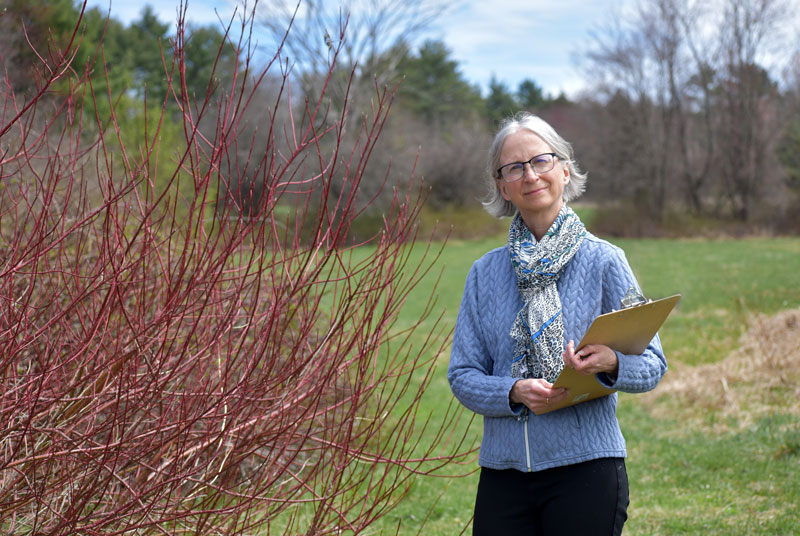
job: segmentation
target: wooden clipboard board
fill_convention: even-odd
[[[577,346],[576,351],[589,344],[602,344],[622,353],[635,355],[643,352],[680,299],[681,295],[677,294],[663,299],[652,301],[636,306],[600,315],[595,319]],[[566,387],[570,392],[569,398],[560,404],[556,404],[544,411],[535,413],[538,415],[611,394],[615,392],[599,383],[595,374],[583,375],[566,366],[554,383],[554,387]]]

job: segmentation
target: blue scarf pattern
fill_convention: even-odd
[[[568,263],[578,250],[586,234],[584,225],[572,209],[564,205],[550,228],[538,242],[525,224],[518,211],[510,226],[508,237],[508,247],[516,276],[518,288],[524,305],[515,318],[510,334],[514,340],[514,357],[511,367],[511,376],[521,378],[543,378],[552,383],[558,376],[563,368],[564,328],[561,312],[561,303],[557,288],[557,281]]]

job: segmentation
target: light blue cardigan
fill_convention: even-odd
[[[469,409],[484,416],[484,432],[479,459],[480,466],[496,469],[513,468],[522,471],[536,471],[606,457],[626,457],[625,443],[616,416],[617,393],[538,416],[520,404],[510,404],[509,393],[515,381],[509,376],[514,343],[509,333],[513,320],[523,306],[506,246],[491,251],[473,264],[468,275],[455,329],[447,378],[457,399]],[[577,344],[596,316],[620,308],[620,301],[629,287],[638,285],[622,250],[588,233],[580,248],[567,266],[557,285],[561,301],[566,341],[573,340]],[[615,382],[603,373],[595,376],[603,385],[625,392],[643,392],[655,388],[668,367],[657,335],[642,355],[625,355],[618,353],[619,369]]]

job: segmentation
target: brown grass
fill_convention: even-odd
[[[669,416],[686,422],[686,429],[723,433],[750,426],[761,417],[778,412],[784,414],[800,415],[800,308],[781,312],[773,316],[758,314],[751,317],[749,330],[740,338],[739,346],[720,362],[693,367],[673,367],[655,391],[646,394],[642,399],[655,418]]]

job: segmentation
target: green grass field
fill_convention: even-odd
[[[739,240],[611,240],[624,249],[647,297],[656,298],[680,292],[684,298],[660,331],[670,367],[663,383],[652,394],[620,396],[619,419],[628,443],[631,500],[625,534],[800,534],[800,389],[800,354],[792,343],[785,346],[789,361],[776,362],[770,352],[782,354],[783,349],[738,351],[754,318],[800,307],[800,238],[756,238]],[[468,533],[476,485],[475,458],[464,465],[448,467],[449,474],[473,473],[463,478],[419,477],[406,499],[374,528],[375,532],[406,534],[447,535]],[[504,235],[488,239],[449,241],[435,267],[442,272],[436,291],[436,311],[443,311],[448,334],[454,324],[465,278],[471,263],[486,251],[503,243]],[[440,414],[452,398],[446,377],[447,351],[438,357],[435,377],[424,396],[421,413]],[[398,325],[410,325],[420,314],[437,278],[432,274],[410,297]],[[474,446],[479,442],[482,422],[476,418],[466,432]],[[800,327],[787,319],[789,341],[795,340]],[[763,354],[759,361],[751,356],[753,352]]]

